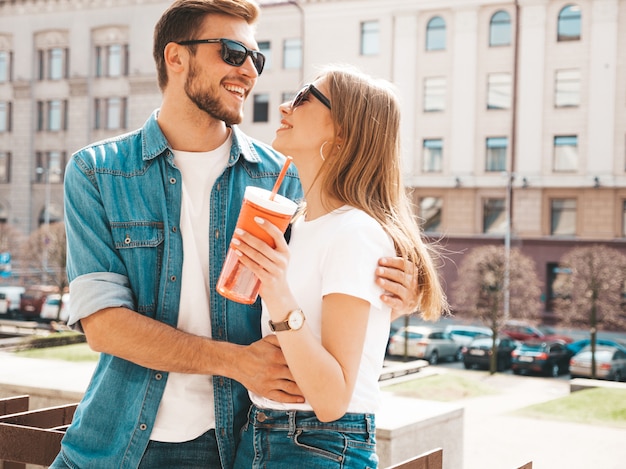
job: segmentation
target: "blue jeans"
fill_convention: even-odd
[[[220,459],[217,444],[215,430],[209,430],[204,434],[193,440],[181,443],[170,443],[154,441],[150,441],[146,450],[140,462],[139,469],[172,469],[176,468],[187,469],[221,469]]]
[[[313,412],[283,411],[259,408],[252,405],[249,412],[248,421],[243,430],[235,462],[235,469],[292,469],[297,467],[323,469],[364,469],[377,468],[378,458],[375,451],[375,420],[373,414],[347,414],[334,422],[320,422]]]

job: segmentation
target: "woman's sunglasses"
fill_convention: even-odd
[[[295,108],[299,106],[305,101],[307,100],[309,95],[311,94],[315,97],[330,110],[331,108],[330,100],[320,91],[312,84],[307,84],[299,91],[293,99],[291,105],[292,108]]]
[[[177,42],[177,44],[182,45],[208,44],[213,43],[221,43],[221,55],[224,62],[230,65],[238,67],[242,66],[249,55],[259,75],[262,73],[266,58],[260,51],[248,49],[244,44],[230,39],[220,38],[218,39],[200,39]]]

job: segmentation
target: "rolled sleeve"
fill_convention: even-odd
[[[113,307],[122,307],[134,309],[133,297],[127,277],[119,274],[107,272],[98,272],[79,276],[70,283],[71,298],[68,325],[74,329],[83,332],[80,324],[80,320],[103,309]]]

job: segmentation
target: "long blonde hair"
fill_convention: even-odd
[[[331,113],[335,128],[336,142],[332,142],[333,154],[325,160],[319,175],[322,193],[364,211],[377,220],[394,241],[398,255],[416,264],[420,292],[418,310],[426,320],[437,320],[448,308],[446,297],[433,261],[434,248],[423,240],[420,227],[414,216],[409,199],[402,182],[400,147],[400,110],[398,101],[391,84],[384,80],[377,80],[351,68],[334,66],[324,70],[320,77],[326,81],[332,105]]]

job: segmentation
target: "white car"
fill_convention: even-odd
[[[430,364],[436,364],[441,360],[447,360],[458,361],[462,359],[461,346],[452,339],[449,333],[445,332],[444,327],[420,326],[415,326],[409,325],[407,328],[403,327],[390,337],[387,353],[391,356],[401,356],[405,355],[405,336],[408,340],[406,351],[407,356],[428,360]]]
[[[61,310],[59,314],[59,304],[62,296],[58,294],[53,294],[47,295],[46,299],[42,307],[40,316],[42,319],[66,322],[69,318],[69,305],[70,297],[69,293],[64,293],[62,298]]]
[[[463,325],[450,325],[445,327],[445,331],[450,334],[450,335],[454,341],[463,346],[469,345],[475,338],[482,337],[492,337],[493,334],[490,328],[481,326]]]

